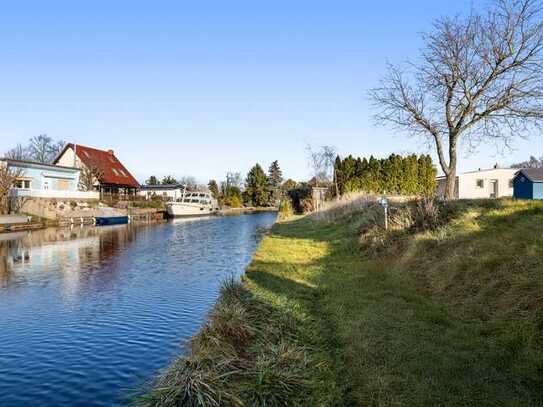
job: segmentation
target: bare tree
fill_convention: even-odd
[[[333,175],[334,161],[337,155],[336,147],[330,146],[322,146],[317,149],[308,144],[306,150],[309,166],[312,170],[312,174],[315,179],[316,185],[318,188],[319,183],[330,182]]]
[[[80,173],[79,182],[79,189],[83,191],[93,191],[96,183],[100,181],[103,176],[103,172],[97,167],[93,166],[82,166]]]
[[[542,60],[543,38],[543,21],[541,17],[541,3],[537,0],[495,0],[491,9],[482,15],[474,12],[467,17],[443,18],[436,21],[432,32],[422,35],[425,43],[419,64],[408,63],[405,67],[389,65],[387,73],[379,87],[370,91],[370,96],[378,110],[375,117],[378,123],[392,125],[413,135],[422,136],[435,146],[440,165],[446,176],[445,198],[453,199],[457,167],[457,151],[460,141],[464,140],[473,145],[483,141],[499,141],[508,145],[512,138],[540,128],[543,118],[543,67]]]
[[[55,141],[50,137],[46,134],[42,134],[32,138],[29,144],[28,151],[29,157],[33,160],[37,162],[44,163],[52,163],[64,147],[65,143],[64,141]]]
[[[518,169],[527,168],[543,168],[543,156],[539,158],[537,158],[534,156],[530,156],[529,160],[523,162],[517,163],[511,165],[511,168],[520,168]]]
[[[26,160],[30,158],[29,156],[29,152],[28,148],[20,144],[18,144],[13,148],[11,149],[6,152],[5,157],[10,159],[17,160]]]

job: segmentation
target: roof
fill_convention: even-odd
[[[521,169],[517,174],[517,175],[521,174],[523,175],[531,181],[534,182],[543,182],[543,168],[529,168],[525,169]]]
[[[3,161],[8,163],[9,164],[22,165],[40,167],[44,167],[50,169],[70,170],[75,171],[80,171],[78,168],[72,167],[63,166],[52,164],[43,163],[34,161],[26,160],[19,160],[7,158],[2,158],[0,161]]]
[[[185,185],[179,184],[161,184],[157,185],[144,185],[140,186],[141,191],[142,190],[170,190],[183,189]]]
[[[492,172],[502,171],[506,171],[511,173],[515,173],[519,170],[518,169],[512,168],[505,168],[497,167],[499,168],[480,169],[472,171],[469,171],[462,173],[456,175],[457,178],[463,175],[474,174]],[[441,175],[436,177],[436,180],[442,180],[446,179],[446,175]]]
[[[68,143],[59,155],[55,161],[56,163],[68,149],[75,150],[77,156],[86,167],[96,167],[102,174],[99,180],[101,184],[105,184],[123,186],[135,188],[139,188],[140,184],[131,174],[117,158],[112,150],[106,151],[84,146],[77,144],[74,148],[74,143]]]

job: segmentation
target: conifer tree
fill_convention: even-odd
[[[269,201],[269,193],[267,183],[267,178],[262,168],[259,164],[256,164],[249,172],[247,175],[245,188],[245,195],[248,202],[254,206],[258,207],[267,206]]]
[[[283,181],[282,172],[279,165],[278,160],[274,160],[271,164],[268,171],[268,179],[267,177],[269,196],[271,205],[277,205],[281,198],[281,185]]]

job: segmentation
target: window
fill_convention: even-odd
[[[15,181],[15,188],[20,189],[30,189],[31,187],[31,182],[30,180],[26,180],[20,179]]]
[[[119,175],[118,171],[114,168],[112,168],[112,172],[117,176]]]
[[[44,181],[43,185],[43,189],[46,190],[50,189],[49,188],[49,183],[48,181]]]
[[[127,177],[126,173],[121,169],[119,170],[121,174],[123,177]]]
[[[84,149],[83,154],[88,158],[90,158],[90,154],[86,151]]]
[[[112,156],[109,157],[110,162],[115,163],[116,161],[114,157]]]
[[[476,184],[477,187],[480,188],[484,188],[484,180],[482,179],[477,179]]]

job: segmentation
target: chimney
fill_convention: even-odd
[[[108,153],[111,155],[114,155],[114,151],[110,149],[109,151],[108,149]]]

